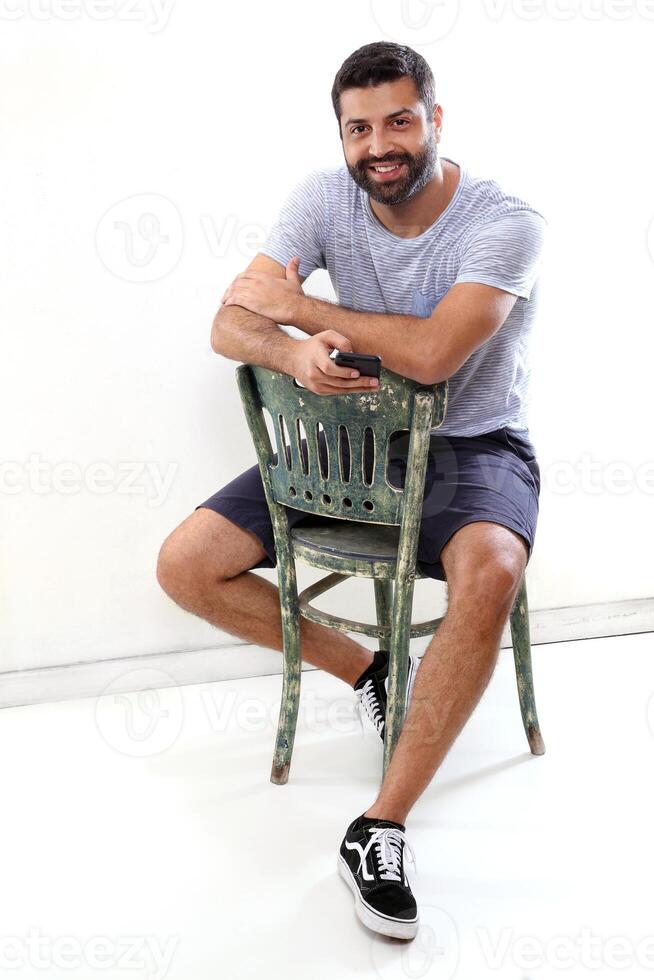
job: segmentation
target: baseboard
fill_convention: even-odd
[[[281,673],[281,659],[278,653],[244,643],[237,643],[218,648],[150,654],[140,656],[0,673],[0,707],[11,707],[102,695],[108,687],[115,693],[194,684]],[[532,646],[545,644],[654,631],[654,598],[640,599],[529,611]],[[502,641],[502,647],[511,647],[510,633],[507,625]],[[428,644],[429,637],[414,642],[422,649]],[[362,641],[374,649],[374,640],[363,637]]]

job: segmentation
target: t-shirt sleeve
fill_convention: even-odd
[[[538,212],[527,210],[516,210],[488,219],[475,229],[465,244],[455,283],[472,282],[487,284],[528,299],[539,273],[545,238],[546,219]]]
[[[274,259],[285,266],[293,256],[300,256],[299,274],[307,278],[314,269],[326,269],[325,250],[327,222],[327,203],[324,183],[318,172],[312,172],[295,187],[286,200],[273,227],[260,251]]]

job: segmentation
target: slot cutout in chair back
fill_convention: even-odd
[[[431,425],[423,410],[424,430],[438,428],[444,419],[447,402],[447,381],[428,387],[382,368],[379,389],[326,396],[316,394],[301,386],[289,375],[253,365],[241,365],[237,370],[240,389],[260,463],[269,475],[272,495],[275,502],[322,516],[386,524],[401,524],[403,489],[389,481],[389,458],[397,454],[397,437],[400,432],[405,436],[407,458],[417,394],[432,400]],[[264,411],[270,414],[275,437],[276,453],[263,417]]]

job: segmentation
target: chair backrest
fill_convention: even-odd
[[[237,380],[269,500],[320,516],[375,523],[398,525],[402,523],[403,508],[417,492],[421,502],[430,430],[441,425],[445,417],[448,389],[447,380],[432,386],[425,386],[382,367],[379,387],[375,390],[334,395],[319,395],[299,385],[291,375],[244,363],[237,370]],[[392,434],[403,430],[409,432],[406,477],[403,490],[388,481],[389,448]],[[265,409],[270,415],[278,448],[274,454],[263,413]]]

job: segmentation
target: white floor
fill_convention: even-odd
[[[280,788],[268,782],[281,678],[275,676],[9,709],[0,712],[2,809],[0,968],[3,976],[192,980],[252,978],[455,978],[646,977],[654,970],[653,870],[652,829],[654,813],[654,634],[535,646],[534,665],[546,756],[533,759],[527,752],[519,715],[511,652],[505,649],[485,696],[431,786],[410,815],[406,833],[418,860],[413,882],[423,924],[413,944],[376,938],[355,920],[351,894],[336,873],[336,853],[346,824],[372,802],[381,772],[381,743],[371,727],[361,731],[348,688],[316,670],[303,673],[303,699],[289,784]]]

